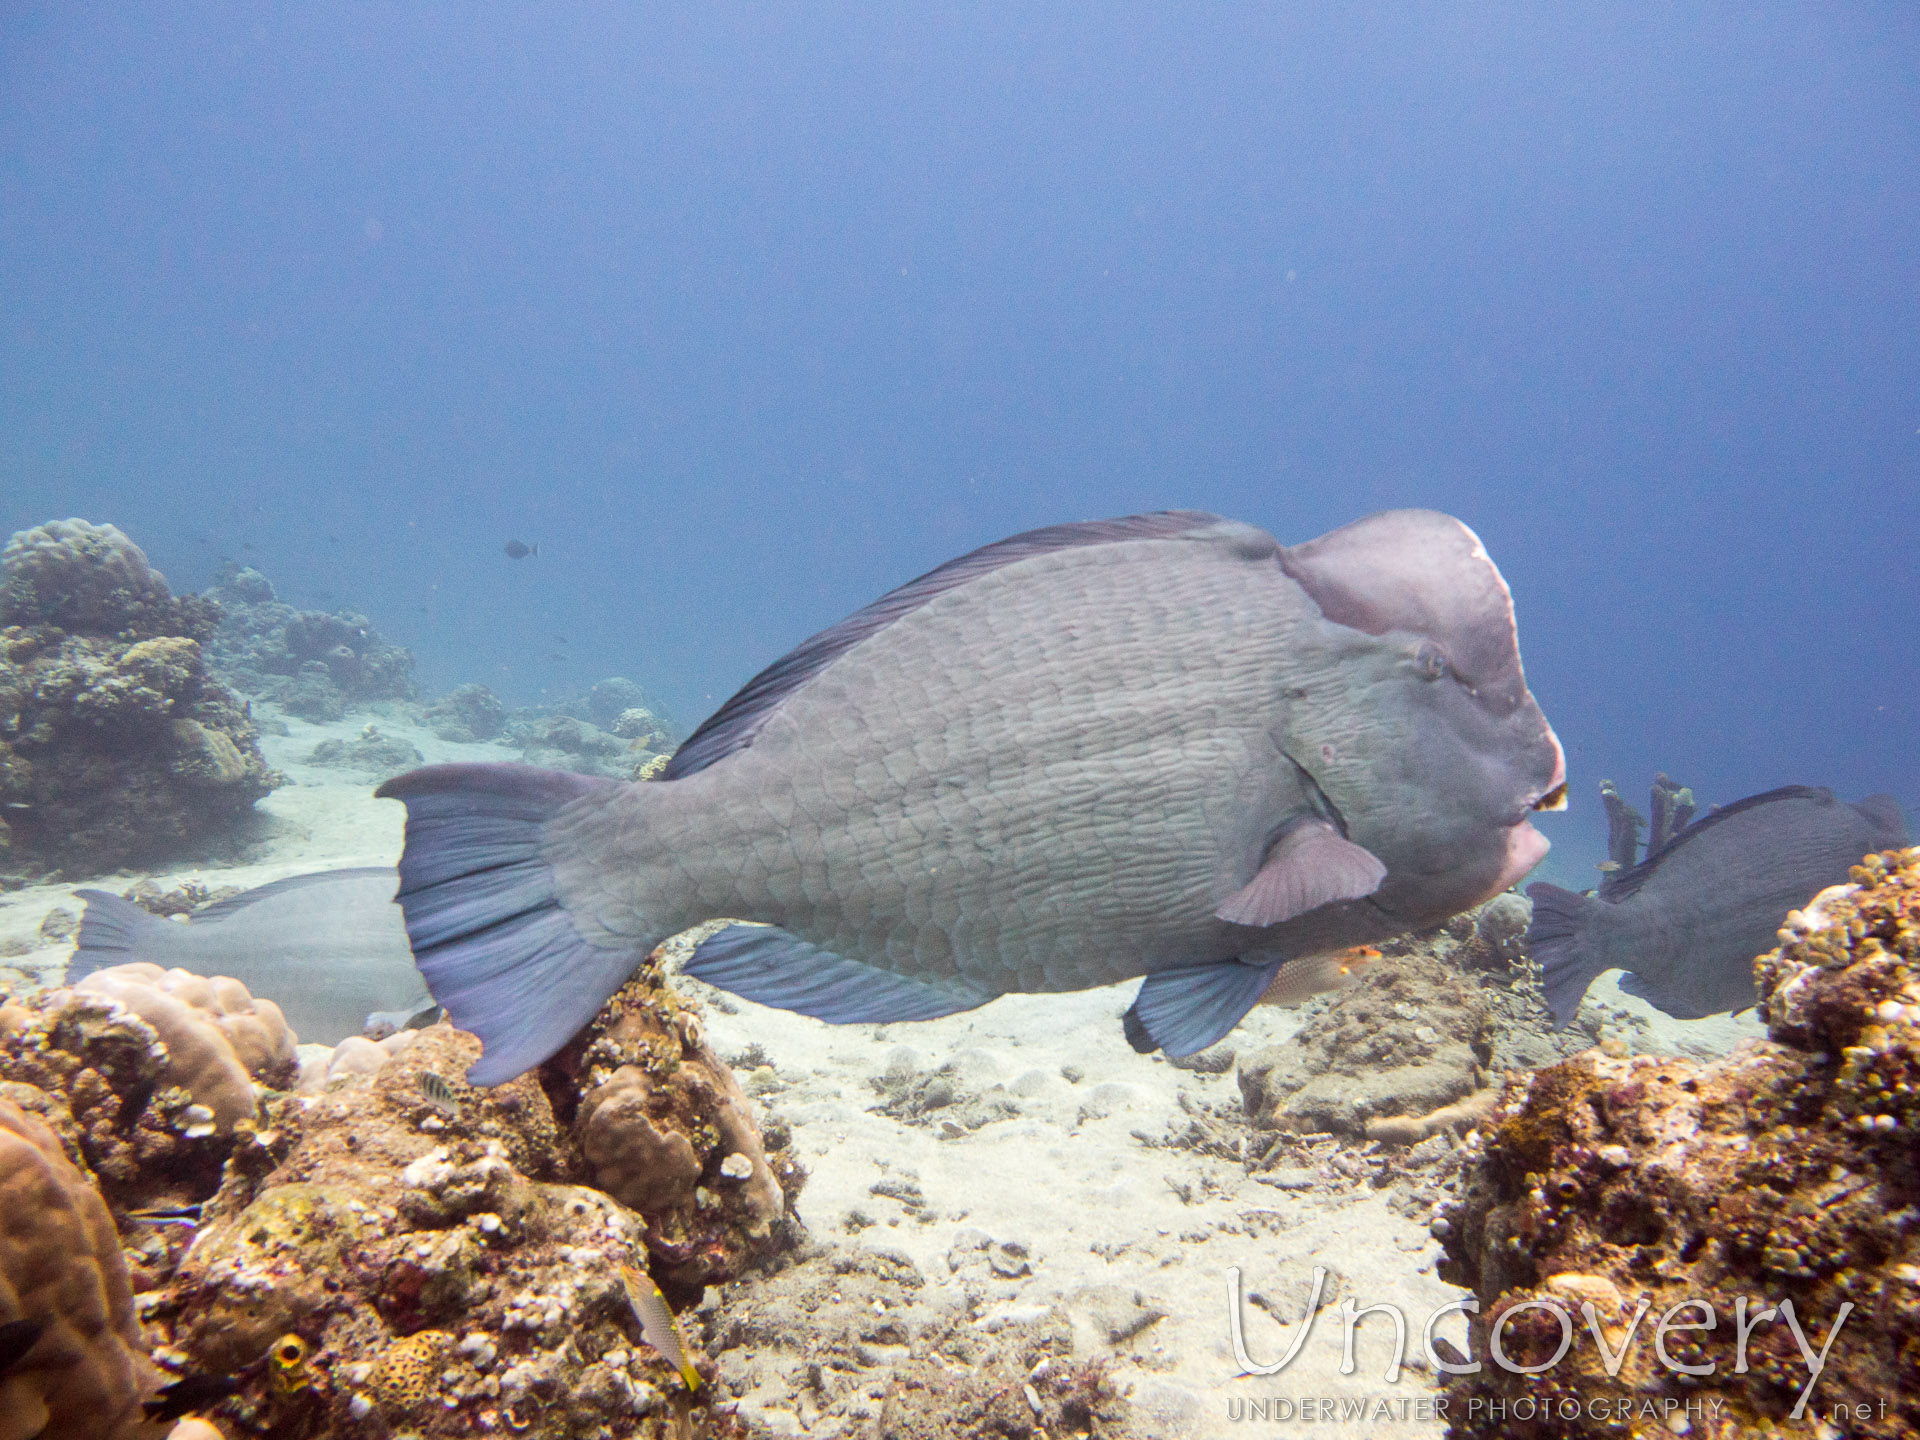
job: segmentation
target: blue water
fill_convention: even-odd
[[[896,6],[637,7],[61,4],[10,4],[0,25],[0,533],[70,513],[121,524],[181,588],[207,584],[223,556],[258,565],[300,604],[355,604],[417,654],[428,691],[475,679],[524,704],[625,672],[657,692],[684,728],[803,636],[956,552],[1038,523],[1175,506],[1218,509],[1297,541],[1385,505],[1434,505],[1473,524],[1513,585],[1531,682],[1568,748],[1577,809],[1548,824],[1565,857],[1599,858],[1601,775],[1638,797],[1661,768],[1718,802],[1787,781],[1892,791],[1920,810],[1920,564],[1920,21],[1906,5],[1416,7]],[[500,552],[510,536],[540,547],[519,563]]]

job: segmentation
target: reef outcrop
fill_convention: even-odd
[[[142,861],[162,862],[208,854],[234,842],[253,805],[277,783],[258,750],[256,727],[241,700],[210,676],[202,646],[220,619],[218,606],[199,596],[174,597],[137,545],[112,526],[69,519],[15,534],[4,550],[4,584],[0,586],[0,855],[11,869],[79,877]]]
[[[493,740],[505,730],[506,712],[504,705],[487,686],[468,682],[435,699],[426,709],[423,717],[439,739],[467,743]]]
[[[1585,1052],[1509,1085],[1466,1172],[1461,1197],[1435,1221],[1447,1248],[1440,1275],[1473,1291],[1479,1312],[1468,1319],[1474,1372],[1451,1379],[1449,1414],[1455,1436],[1593,1437],[1664,1429],[1696,1436],[1910,1436],[1920,1431],[1920,1394],[1910,1382],[1920,1343],[1920,853],[1920,849],[1871,856],[1841,885],[1789,917],[1778,948],[1757,962],[1770,1038],[1708,1063]]]
[[[130,1221],[133,1212],[193,1205],[213,1195],[237,1136],[250,1130],[258,1115],[256,1090],[290,1087],[298,1075],[293,1036],[272,1001],[252,998],[239,983],[136,963],[96,972],[78,985],[0,1004],[0,1095],[45,1120],[98,1186],[118,1220],[152,1240],[179,1239]]]
[[[1238,1079],[1247,1115],[1256,1131],[1293,1134],[1330,1132],[1360,1138],[1374,1117],[1425,1115],[1464,1099],[1483,1084],[1492,1053],[1489,1008],[1474,984],[1425,947],[1401,943],[1367,966],[1357,982],[1332,996],[1323,1011],[1307,1023],[1293,1041],[1240,1056]]]
[[[229,563],[207,596],[220,604],[221,618],[209,644],[210,658],[221,677],[241,693],[272,701],[290,713],[318,722],[340,719],[348,709],[381,700],[410,700],[416,697],[413,653],[384,639],[365,615],[345,609],[332,612],[298,609],[279,600],[270,581],[258,571]]]
[[[805,1178],[781,1131],[770,1135],[771,1158],[738,1081],[705,1041],[697,1011],[663,984],[658,957],[651,958],[581,1034],[542,1068],[541,1077],[560,1121],[570,1129],[590,1182],[646,1217],[655,1276],[669,1294],[694,1299],[705,1285],[735,1279],[755,1262],[794,1243],[787,1207]]]
[[[149,1308],[149,1324],[187,1368],[242,1376],[241,1389],[218,1412],[246,1433],[309,1435],[531,1433],[547,1436],[745,1434],[728,1412],[706,1409],[713,1367],[683,1338],[704,1385],[694,1395],[643,1335],[621,1271],[654,1275],[683,1302],[699,1298],[701,1279],[733,1278],[749,1255],[772,1255],[779,1194],[754,1196],[773,1175],[750,1115],[725,1115],[731,1078],[699,1041],[693,1010],[676,1002],[628,993],[574,1050],[586,1090],[573,1092],[563,1066],[480,1091],[459,1078],[479,1056],[478,1040],[443,1024],[413,1034],[404,1045],[364,1045],[368,1063],[337,1067],[304,1094],[275,1096],[261,1127],[236,1148],[219,1193],[205,1208],[198,1241]],[[679,1143],[709,1145],[715,1198],[683,1195],[643,1170]],[[605,1174],[648,1208],[636,1209],[589,1182]],[[575,1148],[551,1101],[559,1100],[591,1147]],[[755,1217],[756,1197],[775,1209]]]
[[[45,1391],[55,1409],[108,1395],[139,1428],[52,1429],[48,1434],[158,1436],[139,1411],[163,1381],[193,1390],[227,1435],[336,1437],[745,1435],[744,1423],[710,1401],[713,1372],[691,1323],[679,1340],[702,1383],[690,1392],[679,1367],[654,1349],[664,1333],[633,1299],[656,1279],[673,1305],[695,1304],[709,1283],[742,1277],[776,1261],[800,1236],[786,1203],[804,1177],[779,1129],[764,1139],[742,1091],[703,1039],[697,1008],[667,990],[656,963],[647,965],[592,1026],[541,1071],[482,1091],[461,1078],[481,1053],[478,1040],[445,1024],[300,1055],[277,1009],[235,983],[137,963],[96,972],[75,986],[0,1003],[0,1198],[21,1206],[12,1169],[31,1161],[36,1211],[0,1236],[0,1322],[48,1310],[10,1277],[9,1235],[31,1238],[43,1283],[54,1254],[94,1258],[86,1353],[51,1321],[20,1377],[53,1376]],[[22,1134],[40,1158],[15,1155]]]

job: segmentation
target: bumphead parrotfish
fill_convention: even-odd
[[[450,1018],[486,1043],[471,1079],[496,1084],[542,1061],[587,1022],[657,942],[712,917],[740,920],[700,943],[685,972],[751,999],[835,1022],[921,1020],[974,1008],[1004,993],[1075,990],[1145,976],[1125,1028],[1135,1047],[1185,1055],[1211,1044],[1241,1020],[1286,962],[1433,924],[1496,893],[1532,868],[1548,848],[1529,813],[1565,803],[1563,753],[1523,680],[1509,590],[1473,532],[1450,516],[1415,510],[1380,513],[1290,549],[1255,527],[1192,511],[1049,527],[1010,538],[943,565],[816,636],[757,676],[693,734],[656,781],[626,784],[512,765],[436,765],[393,779],[377,792],[409,807],[400,897],[418,964]]]
[[[291,877],[244,892],[198,911],[184,924],[163,919],[118,896],[99,890],[76,891],[88,903],[65,980],[69,985],[104,967],[137,961],[239,980],[252,994],[274,1000],[301,1041],[331,1044],[381,1022],[399,1028],[433,1003],[411,955],[400,907],[394,901],[399,878],[391,866],[346,869]]]
[[[1629,971],[1620,987],[1675,1017],[1693,1019],[1755,1005],[1754,960],[1777,943],[1777,931],[1788,913],[1830,885],[1842,883],[1867,853],[1909,844],[1905,816],[1891,795],[1872,795],[1856,804],[1838,801],[1830,789],[1793,785],[1734,802],[1679,830],[1636,866],[1611,873],[1593,897],[1542,882],[1527,887],[1534,909],[1526,939],[1530,956],[1541,970],[1546,999],[1559,1028],[1571,1023],[1592,980],[1609,968]]]

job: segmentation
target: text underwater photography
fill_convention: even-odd
[[[1341,1375],[1357,1373],[1356,1345],[1362,1321],[1376,1316],[1379,1334],[1390,1324],[1393,1344],[1380,1378],[1387,1387],[1400,1385],[1414,1324],[1425,1365],[1435,1377],[1478,1374],[1489,1363],[1518,1376],[1548,1376],[1580,1345],[1590,1344],[1608,1378],[1615,1378],[1634,1347],[1649,1344],[1657,1364],[1675,1377],[1711,1377],[1725,1363],[1734,1375],[1749,1372],[1748,1344],[1759,1327],[1776,1323],[1790,1331],[1806,1366],[1789,1418],[1806,1423],[1810,1433],[1832,1433],[1829,1427],[1886,1417],[1887,1400],[1835,1404],[1827,1414],[1812,1399],[1831,1348],[1855,1307],[1841,1303],[1829,1326],[1796,1314],[1792,1300],[1735,1299],[1722,1354],[1695,1362],[1676,1357],[1669,1349],[1670,1335],[1721,1331],[1721,1308],[1705,1298],[1682,1299],[1655,1315],[1651,1298],[1640,1296],[1630,1314],[1604,1318],[1590,1299],[1574,1308],[1549,1299],[1532,1298],[1505,1308],[1487,1330],[1484,1354],[1470,1341],[1466,1350],[1438,1332],[1449,1319],[1479,1313],[1480,1302],[1469,1295],[1432,1309],[1422,1317],[1393,1302],[1360,1303],[1350,1296],[1331,1308],[1338,1325],[1321,1340],[1342,1346]],[[1700,1420],[1719,1419],[1728,1402],[1718,1396],[1573,1396],[1558,1384],[1551,1393],[1504,1398],[1473,1396],[1463,1401],[1434,1393],[1410,1395],[1388,1390],[1333,1396],[1290,1392],[1276,1387],[1229,1397],[1224,1403],[1228,1422],[1308,1426],[1331,1423],[1392,1426],[1409,1422],[1542,1423],[1554,1420],[1661,1424],[1674,1434],[1685,1434]],[[1285,1348],[1268,1360],[1251,1354],[1245,1331],[1243,1302],[1250,1297],[1238,1266],[1225,1271],[1226,1320],[1232,1351],[1243,1382],[1282,1374],[1314,1336],[1329,1273],[1314,1266],[1302,1323],[1292,1326]],[[1547,1333],[1558,1338],[1535,1359],[1512,1327],[1528,1311],[1542,1312]]]

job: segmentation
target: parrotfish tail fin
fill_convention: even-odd
[[[1284,963],[1281,959],[1261,966],[1230,960],[1149,974],[1123,1020],[1125,1036],[1135,1050],[1145,1054],[1158,1049],[1177,1059],[1206,1049],[1230,1032],[1262,996]]]
[[[155,925],[168,923],[122,897],[97,889],[83,889],[73,893],[86,904],[76,941],[77,948],[67,967],[64,983],[70,985],[99,970],[139,960],[143,937]]]
[[[473,1085],[496,1085],[540,1064],[584,1026],[636,969],[645,951],[600,947],[585,941],[560,901],[544,842],[547,823],[569,806],[617,787],[619,782],[513,764],[460,764],[425,767],[389,780],[375,794],[405,802],[408,813],[398,895],[416,964],[436,1001],[455,1025],[481,1037],[485,1053],[467,1074]]]
[[[958,977],[936,980],[911,978],[816,947],[775,926],[735,924],[702,941],[683,968],[684,973],[755,1002],[800,1013],[831,1023],[884,1022],[932,1019],[979,1007],[995,996]]]
[[[1588,928],[1599,918],[1601,901],[1540,881],[1527,887],[1527,895],[1533,905],[1532,919],[1525,937],[1529,957],[1540,967],[1545,998],[1558,1029],[1572,1022],[1591,983],[1607,966],[1594,952]]]

